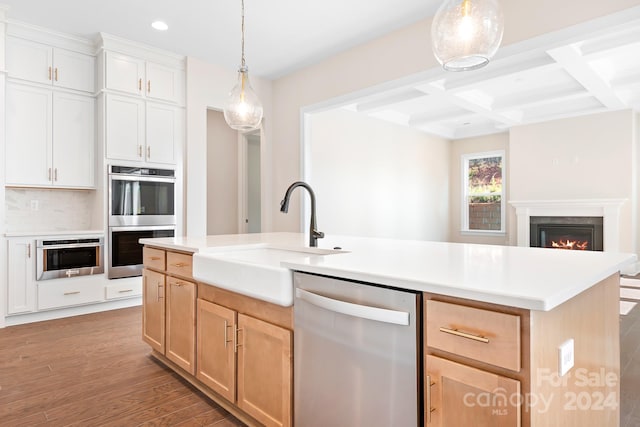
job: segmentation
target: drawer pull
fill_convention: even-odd
[[[157,261],[161,259],[160,257],[152,256],[150,258],[151,261]]]
[[[453,329],[442,327],[438,328],[441,332],[461,337],[465,338],[484,343],[489,343],[489,339],[485,337],[478,335],[461,331],[457,329]]]
[[[171,264],[171,266],[178,268],[183,268],[189,265],[190,264],[179,262],[177,263]]]
[[[66,296],[71,295],[80,294],[80,291],[72,291],[70,292],[65,292],[64,295]]]
[[[134,290],[132,289],[126,289],[124,290],[120,290],[119,293],[126,293],[131,292]]]

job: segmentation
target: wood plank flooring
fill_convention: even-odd
[[[243,424],[176,375],[148,356],[150,349],[140,338],[141,324],[141,307],[131,308],[0,329],[0,426],[193,426],[239,427]],[[640,427],[640,303],[621,319],[621,427]]]
[[[124,309],[0,329],[0,426],[201,426],[236,427],[244,425],[177,375],[148,356],[150,349],[141,339],[141,307]]]

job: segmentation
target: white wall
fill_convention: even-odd
[[[237,233],[238,229],[238,138],[237,133],[226,124],[223,113],[219,111],[207,110],[207,173],[206,177],[207,187],[207,234],[212,235]]]
[[[508,244],[508,234],[503,236],[461,233],[461,217],[462,179],[461,160],[462,156],[466,154],[500,150],[505,150],[505,156],[507,169],[503,170],[503,179],[507,192],[510,185],[510,178],[508,173],[509,157],[508,147],[509,143],[509,133],[502,133],[491,135],[457,140],[451,141],[450,182],[450,215],[451,219],[450,224],[450,241],[455,242],[490,244],[497,244],[501,245]],[[509,208],[508,204],[506,204],[507,213]]]
[[[247,209],[249,223],[248,226],[248,232],[252,233],[261,231],[261,182],[260,139],[258,135],[249,135],[247,138],[247,190]]]
[[[301,177],[300,146],[300,112],[302,108],[401,78],[407,78],[439,67],[433,56],[430,41],[430,18],[349,50],[275,81],[273,87],[273,156],[274,160],[273,183],[274,194],[271,200],[275,207],[289,184]],[[561,13],[557,1],[551,0],[532,1],[511,0],[502,2],[505,20],[504,46],[623,10],[638,5],[637,0],[585,1],[569,0],[562,2],[562,10],[572,13]],[[273,224],[276,230],[300,230],[298,215],[275,215]],[[292,211],[296,206],[292,200]]]
[[[318,229],[328,234],[355,235],[360,236],[443,241],[448,240],[449,200],[448,171],[449,163],[449,141],[428,135],[410,128],[386,122],[342,109],[335,109],[311,115],[311,173],[309,183],[316,193],[317,205]],[[295,216],[297,212],[293,211],[288,214]]]
[[[216,65],[206,63],[196,58],[188,57],[186,70],[187,88],[187,115],[186,119],[187,133],[187,138],[185,146],[186,224],[186,235],[193,236],[207,235],[207,228],[207,109],[223,110],[228,93],[235,84],[237,79],[236,70],[228,70]],[[265,167],[263,173],[268,175],[270,171],[271,156],[270,152],[272,107],[272,85],[270,81],[251,76],[251,82],[263,105],[264,111],[262,149],[262,156]],[[264,190],[265,194],[263,201],[270,206],[270,186],[266,185]],[[265,182],[272,182],[269,177]],[[269,207],[265,207],[265,211],[269,211]],[[267,223],[271,219],[266,217]]]
[[[81,230],[102,229],[102,222],[93,225],[94,215],[94,191],[86,190],[59,190],[16,188],[8,188],[5,193],[6,227],[6,232],[70,231]],[[37,211],[31,208],[31,201],[37,203]]]
[[[624,110],[514,127],[510,131],[508,168],[510,181],[509,190],[509,200],[614,199],[628,199],[621,209],[620,218],[621,223],[620,250],[629,252],[634,251],[632,204],[635,199],[636,163],[636,151],[637,139],[634,134],[634,124],[636,114],[628,110]],[[516,244],[515,211],[510,209],[510,244]]]

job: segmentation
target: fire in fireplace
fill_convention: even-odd
[[[530,246],[535,247],[552,248],[570,250],[578,250],[603,251],[603,217],[570,217],[566,216],[538,217],[532,216],[530,219]]]

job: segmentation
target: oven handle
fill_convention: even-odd
[[[137,181],[154,182],[158,182],[175,183],[176,180],[175,177],[157,177],[134,175],[128,175],[110,174],[111,181],[118,181],[116,180],[125,181]]]
[[[104,246],[104,244],[100,242],[96,242],[92,243],[87,243],[71,244],[49,245],[43,245],[36,247],[39,249],[45,250],[54,249],[60,249],[77,248],[96,247],[100,247]]]
[[[357,304],[330,298],[320,295],[298,288],[296,288],[296,297],[318,307],[331,311],[347,315],[381,322],[407,326],[409,325],[409,313],[405,312],[392,310],[369,306]]]
[[[171,230],[175,231],[176,227],[175,225],[147,225],[145,226],[113,226],[109,227],[110,232],[115,232],[136,231],[158,231]]]

